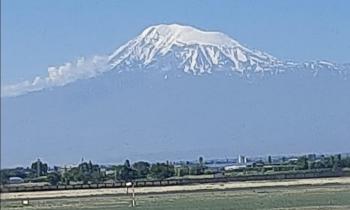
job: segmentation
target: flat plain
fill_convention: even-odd
[[[344,183],[340,184],[328,183],[317,185],[312,184],[308,185],[299,185],[279,186],[275,184],[277,186],[264,186],[260,187],[211,189],[196,191],[149,193],[137,194],[136,188],[136,209],[144,209],[148,210],[153,209],[166,209],[173,210],[177,209],[200,210],[253,210],[258,209],[291,210],[299,209],[302,210],[322,210],[329,209],[346,210],[350,209],[350,184]],[[95,210],[130,209],[131,199],[131,195],[121,194],[111,195],[110,193],[105,195],[98,195],[79,197],[64,196],[47,198],[34,198],[29,200],[30,204],[27,206],[23,206],[20,199],[11,199],[5,200],[2,194],[1,209],[7,210],[11,209],[54,210],[79,210],[84,209]],[[310,183],[315,180],[309,180]]]

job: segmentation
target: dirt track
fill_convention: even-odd
[[[179,186],[146,187],[140,187],[134,189],[137,194],[167,193],[184,192],[198,191],[213,190],[236,190],[250,188],[278,187],[299,186],[304,186],[311,185],[315,186],[330,185],[350,185],[350,177],[340,177],[338,178],[329,178],[307,179],[290,180],[272,181],[257,181],[235,182],[208,184],[185,185]],[[1,200],[25,199],[26,198],[31,199],[52,198],[75,197],[101,196],[106,195],[126,195],[126,188],[116,188],[114,189],[110,188],[108,189],[97,189],[75,190],[48,191],[34,192],[27,192],[5,193],[1,194]]]

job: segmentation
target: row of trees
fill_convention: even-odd
[[[77,166],[70,169],[66,169],[62,176],[58,173],[50,173],[47,175],[48,181],[52,184],[63,183],[68,184],[73,181],[75,182],[92,183],[100,183],[109,180],[128,181],[132,180],[153,179],[164,179],[175,176],[196,175],[204,174],[205,170],[204,160],[200,156],[198,164],[187,164],[180,166],[174,167],[174,165],[168,162],[151,164],[144,161],[140,161],[132,164],[127,159],[123,165],[117,165],[110,168],[113,173],[106,174],[105,170],[102,172],[100,166],[89,162],[82,163]],[[293,168],[297,170],[323,169],[328,168],[334,169],[350,167],[350,158],[348,157],[342,159],[340,155],[324,157],[322,159],[316,160],[311,160],[306,156],[300,156],[294,165],[289,165],[289,171]]]
[[[307,156],[303,156],[299,157],[296,163],[296,169],[299,170],[318,169],[334,169],[350,167],[350,158],[344,158],[342,159],[340,153],[339,155],[335,155],[327,157],[322,157],[321,159],[315,160],[310,160]]]
[[[20,177],[26,182],[48,182],[55,186],[60,183],[65,184],[69,184],[73,182],[90,183],[101,183],[109,180],[112,181],[124,181],[148,179],[164,179],[175,176],[175,166],[169,162],[157,163],[152,164],[144,161],[135,162],[131,164],[129,160],[126,160],[124,164],[107,167],[94,164],[90,161],[80,163],[78,166],[69,168],[66,167],[62,168],[55,167],[54,170],[48,170],[48,165],[39,160],[31,164],[31,167],[10,169],[1,170],[1,184],[9,184],[9,177]],[[200,158],[201,164],[203,164],[203,158]]]
[[[1,180],[1,184],[6,184],[9,182],[9,178],[12,177],[18,177],[23,179],[24,180],[28,180],[28,179],[36,181],[40,181],[40,177],[47,176],[48,174],[48,166],[45,162],[44,164],[39,158],[37,161],[32,163],[30,167],[26,168],[18,167],[19,168],[9,169],[1,169],[1,174],[0,178]]]
[[[104,181],[111,180],[127,181],[139,179],[163,179],[174,176],[175,172],[174,170],[174,166],[168,162],[164,163],[159,163],[151,164],[147,162],[142,161],[136,162],[131,165],[129,160],[126,160],[124,164],[120,165],[112,166],[110,171],[114,172],[107,174],[105,170],[102,172],[100,167],[91,163],[92,162],[87,163],[85,162],[80,164],[76,167],[74,167],[68,170],[66,169],[62,176],[60,181],[64,183],[68,184],[73,181],[75,182],[92,183],[99,183]]]
[[[101,183],[107,181],[124,181],[148,179],[164,179],[175,176],[198,175],[211,171],[206,169],[203,158],[199,158],[198,164],[186,164],[175,166],[169,162],[152,164],[144,161],[135,162],[131,164],[129,160],[126,160],[124,164],[107,167],[94,164],[90,161],[80,163],[77,167],[59,169],[58,167],[49,171],[47,164],[42,162],[39,160],[31,164],[31,167],[26,168],[4,169],[1,170],[1,184],[8,184],[10,177],[18,177],[22,178],[27,182],[48,182],[54,185],[61,183],[64,184],[70,184],[71,182],[92,183]],[[301,170],[328,169],[350,168],[350,157],[343,158],[339,155],[329,156],[316,159],[306,156],[302,156],[292,163],[288,162],[277,165],[272,165],[271,168],[267,168],[256,165],[244,170],[267,170],[280,171]],[[268,162],[272,162],[270,159]]]

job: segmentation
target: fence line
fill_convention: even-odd
[[[138,181],[134,181],[136,187],[168,186],[175,185],[185,185],[194,184],[211,183],[226,182],[247,181],[272,180],[295,179],[318,178],[338,177],[350,175],[341,171],[319,171],[317,172],[303,172],[276,174],[255,175],[233,176],[229,177],[209,178],[198,178],[189,179],[191,178],[179,179],[150,180]],[[87,189],[114,188],[121,188],[126,187],[126,182],[125,181],[121,182],[110,183],[88,184],[62,185],[55,185],[33,186],[1,186],[0,191],[1,193],[12,192],[26,192],[39,191],[62,190]]]

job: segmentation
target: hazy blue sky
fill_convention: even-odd
[[[206,1],[200,0],[168,1],[158,0],[151,1],[73,0],[48,1],[40,0],[30,1],[8,0],[2,0],[1,20],[2,82],[7,83],[30,79],[39,74],[46,74],[47,66],[58,65],[74,60],[78,57],[109,53],[125,42],[137,35],[147,26],[162,23],[174,23],[187,24],[208,30],[217,30],[226,33],[235,39],[249,47],[264,50],[281,59],[292,59],[300,61],[316,59],[324,59],[339,62],[350,62],[350,1],[345,0],[331,1],[282,1],[278,0],[264,1]]]

